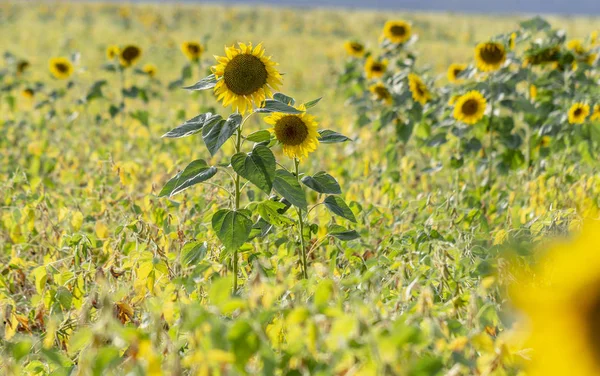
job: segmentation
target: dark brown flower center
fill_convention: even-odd
[[[134,46],[127,46],[122,52],[122,57],[125,61],[130,62],[131,62],[140,56],[140,49]]]
[[[288,115],[278,120],[274,128],[276,137],[283,145],[296,146],[302,144],[307,138],[309,134],[306,124],[298,116]]]
[[[362,52],[363,50],[363,46],[361,44],[357,43],[353,42],[355,43],[351,43],[350,47],[351,47],[353,51],[358,52]]]
[[[390,97],[390,94],[386,87],[381,86],[377,86],[374,90],[376,95],[379,99],[386,99]]]
[[[462,71],[463,70],[459,68],[455,68],[453,72],[454,77],[457,77]]]
[[[55,63],[55,67],[60,73],[64,73],[68,72],[69,68],[67,64],[59,62],[60,63]]]
[[[17,71],[20,73],[24,72],[29,66],[30,65],[28,61],[19,61],[17,65]]]
[[[238,95],[248,95],[254,93],[267,84],[268,74],[267,70],[263,62],[256,56],[248,54],[242,54],[234,57],[226,66],[224,72],[224,80],[226,85],[229,90]]]
[[[391,34],[395,36],[399,36],[400,37],[405,36],[407,31],[405,26],[401,25],[393,25],[390,29]]]
[[[491,64],[497,64],[501,62],[504,58],[504,52],[501,46],[495,43],[488,43],[481,49],[480,54],[481,59],[486,63]]]
[[[383,64],[375,62],[374,62],[371,67],[371,71],[376,72],[383,72],[384,69]]]
[[[200,46],[197,44],[188,44],[187,48],[190,53],[195,55],[199,53],[200,51]]]
[[[577,108],[574,112],[574,116],[578,117],[582,115],[583,111],[583,109],[581,108]]]
[[[464,102],[461,108],[463,114],[467,116],[471,116],[477,113],[479,108],[479,104],[477,100],[473,99],[468,99],[468,100]]]

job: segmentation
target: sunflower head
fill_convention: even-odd
[[[35,93],[33,89],[29,88],[26,88],[21,91],[21,96],[27,99],[31,99],[33,98]]]
[[[22,74],[28,69],[30,65],[29,61],[25,60],[20,60],[17,62],[16,69],[17,75],[21,75]]]
[[[462,72],[467,68],[467,64],[460,64],[454,63],[449,66],[449,67],[447,71],[447,77],[450,82],[455,83],[460,82],[458,75]]]
[[[278,141],[283,147],[284,154],[291,158],[295,158],[301,160],[317,149],[320,135],[317,130],[318,125],[314,117],[304,112],[300,114],[292,114],[274,113],[265,118],[265,122],[273,126],[270,130],[275,136]],[[303,105],[296,108],[302,111],[306,110]]]
[[[588,50],[584,47],[583,42],[581,39],[574,39],[567,42],[567,49],[571,50],[577,54],[585,54]]]
[[[120,55],[120,51],[119,47],[115,45],[110,45],[112,46],[108,46],[106,50],[106,55],[107,59],[112,61],[113,60],[118,56]]]
[[[524,65],[539,65],[557,62],[560,58],[560,49],[556,46],[551,46],[547,47],[530,49],[525,52]]]
[[[414,73],[410,73],[408,76],[409,88],[411,92],[412,96],[415,101],[425,105],[432,97],[431,93],[426,85],[420,77]]]
[[[456,100],[453,115],[456,120],[473,125],[483,118],[487,106],[487,102],[483,95],[478,91],[471,91],[461,96]]]
[[[594,53],[589,53],[582,59],[585,63],[589,65],[593,65],[596,60],[598,56],[598,54]]]
[[[157,69],[156,65],[150,63],[146,63],[142,68],[142,71],[150,77],[152,78],[155,77],[156,73],[157,73]]]
[[[72,63],[66,58],[60,57],[50,59],[49,63],[49,67],[50,71],[55,78],[60,79],[65,79],[70,77],[74,69]]]
[[[410,39],[411,35],[411,25],[404,21],[388,21],[384,26],[383,33],[384,37],[393,43],[397,44],[406,42]]]
[[[511,293],[515,306],[526,315],[530,337],[526,346],[532,350],[532,361],[528,364],[527,375],[535,376],[560,375],[600,375],[600,254],[597,250],[600,239],[600,222],[590,220],[584,223],[583,229],[576,239],[565,241],[555,241],[531,270],[521,272]]]
[[[477,65],[478,69],[483,72],[491,72],[500,69],[506,59],[506,52],[504,47],[502,44],[495,42],[487,42],[485,43],[481,43],[476,47],[475,52],[475,58]]]
[[[201,55],[204,51],[204,48],[200,43],[192,41],[188,41],[181,44],[181,50],[187,58],[191,61],[198,61]]]
[[[355,41],[348,41],[344,43],[344,47],[348,55],[355,57],[360,58],[364,56],[366,51],[364,46],[362,43]]]
[[[372,85],[369,88],[370,91],[376,99],[384,102],[388,104],[392,104],[392,96],[390,92],[384,84],[380,82],[377,83]]]
[[[383,61],[376,60],[369,56],[365,63],[365,70],[367,79],[375,78],[379,78],[383,76],[387,68],[387,64],[388,64],[387,60],[381,60]]]
[[[596,104],[593,108],[593,112],[591,118],[590,116],[590,120],[595,121],[600,121],[600,104]]]
[[[568,112],[568,120],[570,124],[580,124],[584,123],[586,119],[590,112],[590,107],[587,103],[578,102],[573,104],[570,108]]]
[[[253,105],[260,106],[267,96],[272,97],[272,90],[277,90],[282,83],[282,78],[276,67],[277,63],[273,62],[270,57],[266,56],[262,43],[253,48],[252,44],[238,43],[239,49],[234,46],[225,48],[226,56],[221,57],[215,56],[218,64],[210,68],[218,81],[214,88],[214,92],[218,99],[225,106],[231,105],[233,110],[243,114],[251,110]]]
[[[127,45],[120,51],[119,60],[121,65],[126,68],[134,65],[141,58],[142,52],[141,48],[135,45]]]

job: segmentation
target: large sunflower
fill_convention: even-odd
[[[590,110],[590,106],[588,104],[579,102],[573,104],[570,108],[568,112],[568,120],[570,124],[582,124],[585,120],[589,114]]]
[[[49,67],[50,71],[55,78],[60,79],[66,79],[70,77],[73,72],[73,66],[71,62],[67,58],[61,57],[51,58],[49,62]]]
[[[106,56],[108,60],[114,60],[120,54],[120,50],[118,46],[114,45],[111,45],[107,47],[106,52]]]
[[[600,253],[597,248],[600,243],[600,222],[590,221],[585,223],[581,234],[574,241],[554,243],[532,271],[526,271],[515,286],[512,294],[517,307],[526,315],[530,333],[528,346],[533,350],[527,374],[533,376],[573,375],[584,376],[600,375]]]
[[[301,160],[309,154],[317,149],[320,135],[317,131],[317,123],[314,117],[305,112],[299,114],[294,114],[274,113],[265,118],[265,122],[272,125],[271,131],[282,145],[284,153],[289,157]],[[302,105],[296,108],[304,112],[306,107]]]
[[[204,51],[203,47],[200,43],[192,41],[188,41],[181,44],[181,49],[184,54],[189,60],[194,61],[198,61],[201,55]]]
[[[474,124],[483,118],[487,105],[487,101],[481,93],[477,91],[470,91],[457,99],[455,103],[453,114],[454,118],[467,124]]]
[[[359,58],[364,56],[366,51],[364,45],[358,42],[354,41],[348,41],[344,43],[344,47],[347,53],[351,56]]]
[[[454,63],[449,66],[449,67],[447,71],[447,77],[450,82],[455,83],[460,82],[458,75],[462,72],[467,68],[467,64],[462,64]]]
[[[408,75],[409,86],[413,99],[423,105],[425,105],[432,97],[431,93],[426,85],[423,81],[418,75],[412,73]]]
[[[487,42],[485,43],[481,43],[476,47],[475,52],[475,59],[479,70],[485,72],[489,72],[497,70],[502,66],[506,59],[506,52],[504,47],[502,44],[495,42]]]
[[[252,109],[253,102],[257,107],[264,101],[267,96],[272,97],[272,90],[277,90],[282,83],[282,77],[275,67],[277,63],[273,62],[270,57],[264,56],[265,51],[261,43],[253,48],[251,44],[238,43],[240,48],[233,46],[225,48],[226,56],[222,57],[215,56],[218,64],[210,68],[218,80],[213,92],[224,106],[229,106],[243,114]]]
[[[383,76],[387,68],[387,64],[388,64],[387,60],[381,60],[383,61],[375,60],[369,55],[365,63],[365,70],[367,79],[375,78],[379,78]]]
[[[404,21],[388,21],[384,26],[383,33],[384,37],[393,43],[399,44],[400,43],[404,43],[410,39],[411,35],[411,25]]]
[[[591,121],[600,121],[600,104],[596,104],[593,109],[593,112],[591,117],[590,118]]]
[[[383,101],[388,104],[392,104],[392,96],[390,92],[384,84],[380,82],[370,86],[369,89],[376,99],[379,100]]]
[[[128,45],[123,48],[120,52],[119,58],[120,62],[123,67],[129,67],[133,65],[141,58],[142,52],[141,48],[135,45]]]

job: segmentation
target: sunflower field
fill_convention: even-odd
[[[0,17],[0,375],[600,375],[600,185],[600,23],[597,18],[521,17],[204,5],[1,2]]]

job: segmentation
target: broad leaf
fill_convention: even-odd
[[[205,90],[210,89],[216,86],[217,80],[215,75],[213,74],[212,74],[202,79],[198,82],[192,86],[184,87],[184,89],[191,90]]]
[[[261,130],[254,132],[253,132],[245,138],[249,141],[257,143],[263,142],[270,141],[271,137],[271,133],[267,130]]]
[[[355,230],[350,230],[345,228],[345,227],[338,225],[333,225],[328,228],[328,234],[340,240],[345,241],[349,241],[354,240],[361,237],[360,236]]]
[[[273,184],[273,188],[293,205],[301,209],[306,210],[307,208],[307,203],[304,192],[297,179],[296,176],[285,170],[280,169],[276,171],[275,178]]]
[[[203,139],[211,155],[214,155],[221,147],[235,132],[239,126],[242,120],[242,116],[236,113],[231,115],[227,120],[222,120],[205,124],[202,130]]]
[[[341,190],[340,186],[336,180],[336,179],[324,171],[320,171],[313,176],[306,176],[300,181],[307,186],[317,192],[327,194],[340,194]]]
[[[351,139],[341,134],[331,130],[319,130],[318,132],[320,135],[320,140],[319,138],[320,143],[325,143],[323,144],[332,143],[339,143],[349,141],[351,141]]]
[[[233,156],[231,160],[231,164],[235,172],[251,182],[266,193],[269,194],[272,190],[276,167],[276,161],[274,155],[268,147],[260,145],[258,145],[249,153],[238,153]]]
[[[234,211],[226,209],[221,209],[214,214],[212,218],[212,226],[218,237],[220,239],[226,250],[231,251],[239,249],[247,240],[251,231],[253,223],[247,214],[241,211]]]
[[[181,251],[181,262],[184,266],[188,266],[192,264],[196,264],[204,258],[207,252],[207,246],[206,242],[187,242],[183,247]]]
[[[280,214],[281,210],[286,208],[286,204],[276,201],[266,200],[257,204],[257,210],[259,215],[267,222],[272,225],[280,227],[284,225],[289,225],[294,222],[289,218]]]
[[[357,222],[355,217],[352,211],[341,197],[337,196],[328,196],[324,201],[325,206],[331,211],[335,214],[342,217],[347,219],[355,223]]]
[[[267,99],[262,103],[261,107],[255,110],[256,113],[278,113],[295,114],[299,114],[303,112],[287,104],[274,99]]]
[[[221,115],[209,113],[201,114],[185,122],[179,126],[163,135],[162,138],[177,138],[186,137],[194,134],[200,131],[205,125],[210,124],[217,122],[222,119]]]
[[[217,171],[216,167],[210,166],[202,159],[199,159],[192,162],[182,171],[167,182],[159,194],[159,197],[172,196],[196,184],[206,181],[215,175]]]
[[[292,98],[284,94],[280,93],[275,93],[273,97],[273,99],[291,106],[294,106],[295,102],[296,101]]]

